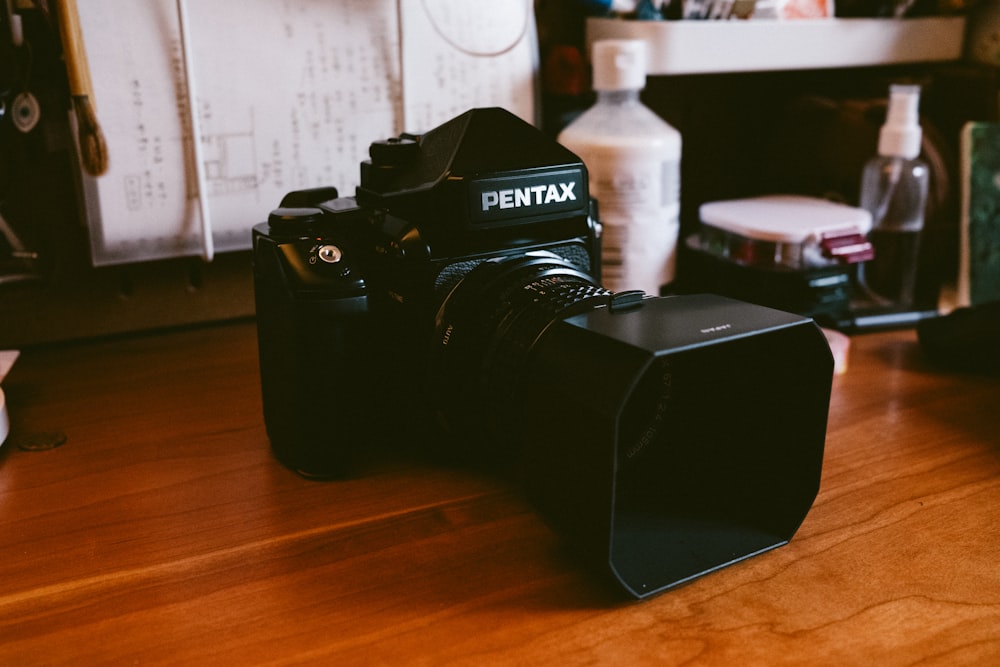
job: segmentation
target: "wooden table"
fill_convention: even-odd
[[[835,380],[821,493],[793,542],[642,603],[619,601],[576,565],[512,485],[489,475],[390,457],[357,479],[334,483],[304,481],[272,460],[262,424],[254,325],[244,322],[193,330],[26,350],[5,383],[15,434],[0,452],[0,665],[67,664],[476,664],[957,665],[1000,664],[1000,379],[937,372],[924,361],[913,331],[855,337],[848,372]],[[62,432],[66,444],[40,452],[20,449]]]

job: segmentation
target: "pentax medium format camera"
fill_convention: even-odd
[[[389,442],[449,452],[514,474],[543,517],[586,559],[630,595],[641,599],[788,542],[804,519],[819,488],[833,365],[826,339],[811,319],[713,295],[654,297],[638,292],[612,293],[599,285],[600,226],[582,160],[543,133],[501,108],[473,109],[420,136],[406,135],[372,143],[355,197],[338,197],[334,187],[292,192],[252,233],[264,421],[273,451],[281,462],[309,478],[336,478],[352,474],[359,455]]]

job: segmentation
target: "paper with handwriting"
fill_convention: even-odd
[[[406,131],[422,132],[474,106],[502,106],[534,123],[537,47],[531,3],[525,0],[225,0],[189,3],[189,42],[195,89],[188,94],[175,0],[136,3],[113,0],[91,0],[80,5],[82,28],[93,81],[93,101],[108,143],[110,169],[100,177],[83,176],[85,212],[91,231],[93,263],[103,265],[201,253],[199,194],[207,196],[212,238],[217,252],[250,248],[250,231],[289,190],[334,185],[344,194],[353,194],[370,142]],[[195,137],[200,143],[203,181],[200,188],[193,162]],[[193,132],[189,104],[193,104],[197,126]]]

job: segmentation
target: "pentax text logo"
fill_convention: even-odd
[[[557,183],[545,184],[482,192],[482,211],[489,211],[495,207],[506,209],[533,206],[537,206],[578,200],[575,191],[576,182],[561,182]]]
[[[589,200],[586,183],[586,173],[581,169],[559,169],[518,175],[476,180],[469,183],[468,213],[472,222],[487,223],[503,223],[507,221],[529,222],[537,216],[564,213],[574,215],[587,214],[589,210]]]

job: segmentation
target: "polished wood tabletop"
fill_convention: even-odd
[[[270,454],[262,420],[254,324],[241,322],[188,330],[26,349],[4,384],[14,429],[0,453],[0,665],[98,664],[561,665],[1000,665],[1000,378],[939,370],[925,361],[913,330],[853,337],[847,371],[835,377],[820,494],[792,542],[640,603],[620,599],[579,565],[511,483],[498,476],[402,455],[375,457],[361,475],[339,482],[309,482],[279,465]]]

